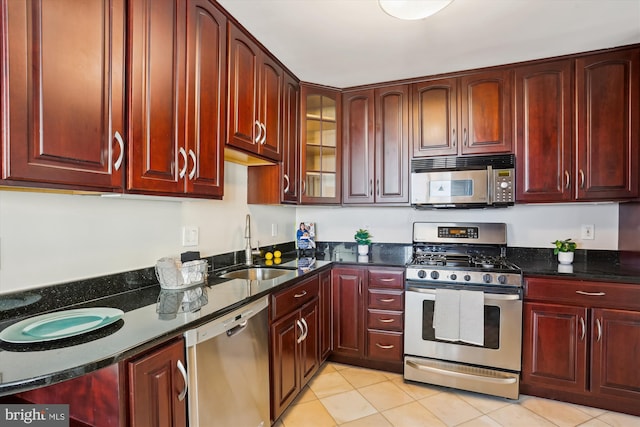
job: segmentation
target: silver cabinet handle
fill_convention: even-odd
[[[391,282],[395,280],[394,278],[380,278],[379,281],[384,282]]]
[[[301,343],[304,338],[304,328],[302,324],[299,320],[296,320],[296,324],[300,330],[300,335],[298,339],[296,341],[298,344]]]
[[[384,323],[391,323],[395,321],[395,319],[379,319],[379,322]]]
[[[264,145],[266,141],[267,132],[266,127],[267,126],[262,123],[260,123],[260,125],[263,130],[262,137],[259,144]]]
[[[370,179],[369,188],[370,186],[370,190],[369,192],[371,197],[373,194],[373,181],[374,180]]]
[[[463,133],[463,142],[464,146],[467,146],[468,144],[468,133],[466,128],[464,128]]]
[[[453,142],[452,144],[454,148],[457,144],[456,129],[454,129],[456,128],[452,129],[452,138]]]
[[[378,301],[380,302],[389,303],[395,301],[395,298],[380,299],[379,297]]]
[[[584,318],[582,316],[579,318],[582,331],[581,330],[581,335],[580,340],[583,341],[585,337],[586,333],[586,327]]]
[[[289,178],[287,174],[284,174],[283,177],[286,183],[285,187],[283,191],[286,195],[289,192],[290,182]]]
[[[255,143],[259,143],[261,138],[262,132],[262,127],[260,122],[256,120],[254,123],[257,127],[258,128],[258,132],[254,140]]]
[[[186,370],[181,360],[177,360],[177,368],[180,372],[184,380],[185,384],[183,390],[179,393],[178,398],[179,401],[183,401],[186,395],[188,388],[188,378]]]
[[[181,154],[183,158],[184,164],[183,168],[180,170],[179,175],[180,178],[184,178],[187,168],[187,155],[185,149],[182,147],[179,148],[179,153]]]
[[[597,336],[596,341],[599,343],[602,337],[602,325],[600,319],[596,319]]]
[[[376,195],[379,196],[380,196],[380,182],[379,177],[376,181]]]
[[[304,334],[302,340],[304,340],[307,338],[309,330],[308,325],[305,319],[303,318],[301,318],[301,322],[303,323],[304,329]]]
[[[192,159],[193,163],[193,167],[191,171],[188,176],[190,180],[194,180],[192,179],[194,178],[196,173],[197,159],[195,154],[193,150],[190,149],[189,152],[189,157]]]
[[[581,169],[579,170],[580,180],[580,188],[584,188],[585,182],[585,175],[583,170]]]
[[[375,345],[380,348],[383,349],[391,349],[395,347],[394,345],[384,345],[377,343]]]
[[[114,162],[114,168],[117,172],[119,170],[122,164],[124,155],[124,142],[122,137],[118,131],[116,131],[114,135],[114,137],[118,143],[119,144],[120,152],[118,159]]]
[[[589,292],[577,290],[576,293],[581,295],[592,296],[604,296],[607,294],[604,292]]]
[[[306,295],[307,295],[307,291],[305,290],[303,291],[301,291],[303,292],[299,294],[295,294],[294,297],[295,298],[300,298]]]
[[[565,189],[569,189],[570,187],[570,175],[568,171],[566,169],[564,172],[566,181],[565,184]]]

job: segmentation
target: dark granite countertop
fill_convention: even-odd
[[[236,309],[242,305],[294,284],[306,274],[328,268],[335,263],[349,265],[403,267],[411,260],[412,246],[405,244],[372,244],[368,256],[358,256],[355,243],[319,243],[314,258],[298,258],[295,250],[286,252],[279,267],[291,268],[290,272],[274,280],[261,282],[236,279],[229,280],[216,277],[220,272],[239,267],[237,253],[225,254],[211,258],[211,263],[217,267],[210,276],[207,284],[179,291],[161,289],[152,268],[144,269],[0,296],[0,330],[18,321],[35,315],[64,309],[102,306],[118,308],[125,312],[124,319],[97,331],[49,343],[24,346],[0,342],[0,397],[70,379],[126,359]],[[617,251],[577,250],[574,263],[570,266],[559,266],[551,249],[508,248],[507,258],[523,270],[525,276],[543,276],[640,284],[640,266],[622,263]],[[269,261],[261,260],[258,265],[269,265]],[[195,297],[187,302],[186,293]],[[206,304],[199,306],[205,294]]]

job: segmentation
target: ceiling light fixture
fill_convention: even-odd
[[[451,3],[454,0],[378,0],[380,6],[384,12],[394,17],[405,20],[416,20],[423,19],[438,12]]]

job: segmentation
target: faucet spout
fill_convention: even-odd
[[[245,233],[246,244],[245,249],[245,265],[252,265],[252,252],[251,241],[250,218],[250,214],[246,214]]]

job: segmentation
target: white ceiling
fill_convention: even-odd
[[[301,80],[340,88],[416,77],[625,45],[640,42],[640,0],[456,0],[436,15],[419,21],[402,21],[391,17],[382,11],[375,0],[217,0],[230,13]]]

